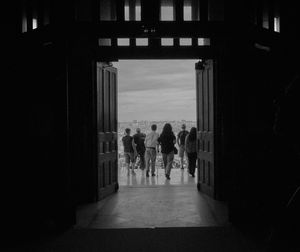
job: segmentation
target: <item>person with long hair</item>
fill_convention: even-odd
[[[144,170],[145,168],[145,146],[144,142],[146,137],[146,134],[142,133],[140,128],[137,128],[136,130],[136,134],[133,135],[133,139],[136,146],[137,153],[139,157],[139,161],[138,163],[136,159],[135,161],[136,169],[139,165],[140,169]]]
[[[172,128],[171,124],[167,123],[163,126],[163,130],[159,138],[158,137],[158,141],[161,146],[161,152],[162,154],[165,171],[165,175],[168,180],[169,180],[174,158],[174,145],[176,142],[176,138],[172,130]]]
[[[195,176],[195,172],[197,156],[197,131],[195,127],[192,127],[189,134],[186,136],[185,143],[185,149],[187,153],[188,161],[189,172],[193,177]]]

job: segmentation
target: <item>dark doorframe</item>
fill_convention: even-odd
[[[226,200],[226,196],[224,191],[228,191],[223,187],[227,184],[222,181],[222,174],[214,174],[223,170],[217,166],[225,163],[219,160],[226,155],[221,155],[220,151],[225,149],[218,145],[222,144],[222,139],[218,139],[223,137],[223,135],[219,133],[224,130],[219,127],[222,127],[222,122],[216,121],[224,117],[219,116],[223,113],[219,111],[211,115],[216,114],[209,120],[214,121],[215,129],[211,134],[215,134],[214,140],[215,152],[212,157],[214,160],[209,164],[212,165],[212,164],[216,167],[211,169],[211,173],[209,185],[214,190],[205,190],[205,184],[202,179],[198,181],[198,189],[203,192],[206,193],[215,199],[222,200]],[[170,50],[170,48],[161,48],[155,51],[151,49],[152,53],[153,53],[151,57],[148,56],[149,51],[140,49],[133,50],[129,48],[122,48],[120,55],[117,53],[121,51],[110,51],[110,56],[107,52],[106,59],[115,59],[112,61],[117,61],[120,59],[130,59],[134,60],[143,59],[178,59],[194,59],[205,58],[206,55],[202,56],[201,54],[202,50],[198,51],[197,49],[186,48],[186,55],[185,53],[185,48],[181,48],[181,51],[176,53],[174,50]],[[214,75],[213,83],[210,84],[214,86],[215,91],[211,94],[214,96],[215,104],[218,104],[217,100],[220,98],[216,95],[218,90],[220,90],[219,85],[220,85],[219,80],[223,79],[218,76],[217,68],[217,61],[216,57],[208,61],[215,66],[214,73],[212,67],[210,76]],[[207,156],[207,150],[201,152],[201,155]],[[213,109],[215,110],[221,107],[216,105]],[[199,115],[197,115],[198,127],[199,129]],[[202,166],[199,158],[198,168]],[[204,175],[203,173],[199,173],[200,177]],[[208,166],[203,170],[208,170]],[[201,55],[200,57],[194,56],[196,55]],[[200,148],[200,141],[199,144],[199,150]],[[197,90],[195,87],[195,93]],[[198,106],[198,101],[197,102],[197,108]],[[160,53],[165,52],[167,53]]]

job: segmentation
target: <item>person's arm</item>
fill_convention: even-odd
[[[160,140],[161,140],[160,137],[160,135],[157,139],[157,143],[156,148],[157,154],[159,152]]]
[[[136,146],[137,144],[137,140],[135,136],[136,135],[132,136],[133,140],[133,142]]]
[[[132,146],[134,151],[134,155],[137,156],[136,143],[135,145],[134,138],[132,138]]]
[[[185,147],[185,150],[187,150],[188,138],[188,134],[185,138],[185,145],[184,143]]]
[[[145,148],[146,146],[147,148],[146,144],[148,139],[148,135],[146,135],[144,141]]]
[[[178,146],[180,146],[179,143],[180,135],[180,131],[177,136],[177,140],[176,141]]]

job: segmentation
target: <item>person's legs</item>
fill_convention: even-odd
[[[166,175],[167,160],[167,154],[163,153],[162,154],[163,161],[165,172]]]
[[[188,155],[185,149],[184,153],[184,157],[186,161],[186,168],[189,173],[189,166],[188,159]]]
[[[155,149],[151,149],[151,172],[152,176],[155,175],[155,170],[156,156],[156,151]]]
[[[170,175],[173,163],[174,157],[174,152],[172,151],[171,153],[167,154],[167,162],[166,171],[166,175],[169,180],[170,176]]]
[[[149,172],[150,158],[150,150],[148,149],[146,149],[145,156],[145,162],[146,172],[146,176],[149,176]]]
[[[180,145],[179,148],[179,153],[178,154],[180,158],[180,163],[181,169],[184,169],[183,165],[184,163],[184,158],[185,150],[184,146]]]
[[[189,173],[193,176],[194,176],[196,163],[197,155],[197,153],[189,153],[186,155],[188,155],[189,171]]]
[[[139,154],[140,156],[140,169],[144,170],[145,168],[145,151],[143,150],[141,150]]]
[[[192,162],[193,162],[191,153],[187,153],[188,164],[189,168],[189,172],[191,175],[193,171]]]
[[[139,152],[135,159],[135,169],[136,169],[140,166],[141,160],[140,162],[140,157]]]
[[[196,165],[197,161],[197,152],[194,152],[193,155],[193,174],[195,174]]]
[[[126,152],[125,151],[124,155],[127,172],[127,175],[129,175],[130,171],[130,157],[128,153]]]
[[[129,154],[131,163],[132,174],[135,174],[134,170],[135,162],[134,153],[131,153]]]

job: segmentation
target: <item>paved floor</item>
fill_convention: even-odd
[[[137,169],[135,175],[127,176],[127,171],[122,167],[119,172],[119,180],[120,188],[117,194],[110,196],[98,203],[85,206],[79,209],[78,214],[77,228],[144,228],[167,227],[188,227],[211,226],[219,226],[227,224],[227,209],[225,204],[214,200],[204,194],[197,191],[196,184],[196,178],[191,177],[186,170],[177,169],[173,169],[171,175],[171,180],[167,180],[164,175],[164,170],[160,168],[157,169],[156,176],[147,178],[144,171]]]

